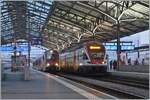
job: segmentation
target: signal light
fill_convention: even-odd
[[[90,46],[90,49],[101,49],[101,47],[99,46]]]

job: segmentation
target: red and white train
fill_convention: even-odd
[[[81,45],[79,45],[68,50],[64,52],[59,54],[59,67],[60,71],[76,73],[93,73],[106,72],[107,70],[107,65],[106,54],[106,50],[104,46],[104,45],[101,44],[95,41],[89,41],[91,42],[87,42]]]
[[[106,56],[106,51],[105,46],[95,41],[91,41],[80,45],[70,48],[67,50],[63,52],[59,53],[58,51],[54,50],[49,52],[48,56],[46,58],[46,68],[43,67],[45,71],[50,72],[60,71],[64,72],[79,73],[100,73],[107,72],[107,65],[108,67]]]
[[[47,54],[46,61],[46,66],[45,71],[49,72],[50,71],[54,72],[59,70],[59,66],[58,68],[59,64],[59,55],[58,51],[54,50],[52,50]]]

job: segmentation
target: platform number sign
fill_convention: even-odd
[[[42,43],[42,38],[32,38],[31,43],[31,45],[41,45]]]

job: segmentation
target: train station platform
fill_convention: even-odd
[[[149,80],[149,66],[147,65],[120,65],[119,68],[115,69],[109,69],[108,71],[110,75],[114,76],[123,77],[132,78],[145,80]]]
[[[54,75],[42,72],[37,71],[32,69],[31,71],[30,69],[30,80],[26,81],[22,80],[8,80],[2,81],[1,85],[2,87],[2,99],[103,99],[108,98],[106,99],[111,99],[116,98],[112,96],[96,90],[85,86],[67,79]]]
[[[119,66],[120,67],[116,70],[118,71],[127,72],[132,72],[145,73],[149,73],[149,65],[123,65]]]
[[[114,71],[109,71],[109,74],[113,76],[124,77],[132,78],[144,80],[149,80],[149,73],[133,72],[126,71],[122,71],[112,70]]]

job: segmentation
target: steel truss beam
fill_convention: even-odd
[[[70,31],[65,30],[59,27],[52,26],[52,25],[50,26],[49,24],[47,27],[49,28],[47,28],[48,30],[54,30],[54,31],[57,31],[63,33],[64,35],[68,35],[70,38],[78,40],[78,37],[74,35],[76,33],[72,33]],[[70,33],[71,33],[71,34]],[[65,38],[65,37],[64,38]],[[67,38],[67,37],[66,38]]]
[[[53,15],[64,19],[69,21],[82,27],[89,29],[91,28],[88,28],[88,22],[87,24],[83,24],[86,23],[85,20],[81,21],[82,20],[77,18],[81,17],[79,18],[84,18],[80,16],[74,14],[74,17],[69,16],[69,15],[66,11],[67,16],[63,16],[62,10],[57,9],[59,10],[54,12],[56,13],[53,14]],[[72,12],[71,14],[73,14]]]

